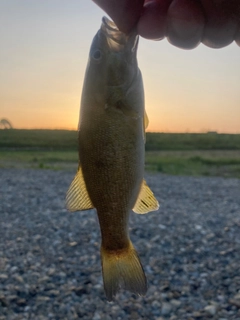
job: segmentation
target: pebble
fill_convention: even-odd
[[[99,250],[101,241],[97,217],[94,210],[71,213],[67,212],[65,206],[65,194],[75,173],[70,171],[61,171],[0,168],[0,320],[34,319],[38,320],[61,319],[125,320],[129,319],[146,320],[201,320],[205,319],[232,320],[240,319],[240,279],[239,272],[240,250],[240,180],[209,177],[182,177],[157,174],[146,175],[146,180],[161,204],[159,211],[143,215],[132,214],[130,218],[130,233],[131,239],[138,251],[148,280],[148,291],[145,297],[137,297],[133,294],[122,290],[118,293],[114,302],[107,302],[104,294]]]
[[[166,302],[165,301],[162,305],[161,309],[161,313],[163,316],[167,316],[171,314],[172,308],[171,304]]]
[[[170,299],[170,304],[175,308],[179,308],[181,304],[181,302],[179,300],[173,299],[171,301]]]
[[[204,308],[204,309],[206,312],[207,313],[210,315],[214,316],[215,315],[217,311],[217,307],[214,305],[209,305]]]

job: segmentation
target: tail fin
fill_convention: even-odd
[[[111,251],[101,248],[102,268],[103,277],[105,293],[108,301],[112,301],[117,292],[121,287],[134,293],[140,295],[145,295],[147,288],[147,283],[146,279],[140,260],[136,251],[131,242],[130,242],[128,248],[117,251]]]

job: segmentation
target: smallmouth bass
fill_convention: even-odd
[[[107,299],[111,301],[121,287],[140,295],[145,295],[147,288],[147,281],[138,255],[129,238],[128,223],[131,210],[137,213],[145,213],[159,209],[159,205],[152,192],[143,178],[144,170],[145,129],[148,123],[144,105],[144,92],[141,73],[138,67],[136,53],[137,55],[138,37],[135,31],[128,35],[119,31],[113,22],[104,17],[100,29],[95,36],[91,46],[82,93],[79,126],[79,164],[78,171],[68,190],[66,198],[67,208],[71,211],[86,210],[96,208],[102,236],[101,250],[102,270],[104,286]]]

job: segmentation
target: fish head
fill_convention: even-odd
[[[106,84],[109,86],[125,86],[129,85],[132,81],[138,69],[136,56],[138,44],[138,37],[135,31],[127,35],[119,30],[114,23],[105,17],[103,17],[101,29],[99,31],[98,35],[99,41],[102,45],[104,53],[107,57],[106,76]]]
[[[90,49],[88,65],[86,72],[84,84],[84,97],[89,97],[92,101],[91,105],[106,107],[106,105],[113,105],[124,98],[131,88],[134,81],[139,75],[140,72],[138,68],[137,59],[138,36],[135,30],[127,35],[119,30],[115,24],[107,18],[103,17],[101,26],[94,38]],[[85,91],[89,91],[90,95]]]

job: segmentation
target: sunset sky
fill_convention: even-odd
[[[101,23],[101,19],[104,14],[102,10],[89,0],[1,0],[0,5],[0,37],[1,41],[0,56],[0,118],[6,118],[10,120],[15,128],[25,128],[76,129],[78,124],[80,98],[84,74],[91,42]],[[188,51],[174,47],[165,40],[158,42],[141,39],[138,51],[138,58],[139,66],[142,72],[145,87],[146,107],[150,122],[148,131],[180,132],[200,132],[213,131],[233,133],[240,133],[240,48],[235,43],[223,49],[211,49],[202,45],[195,49]]]

